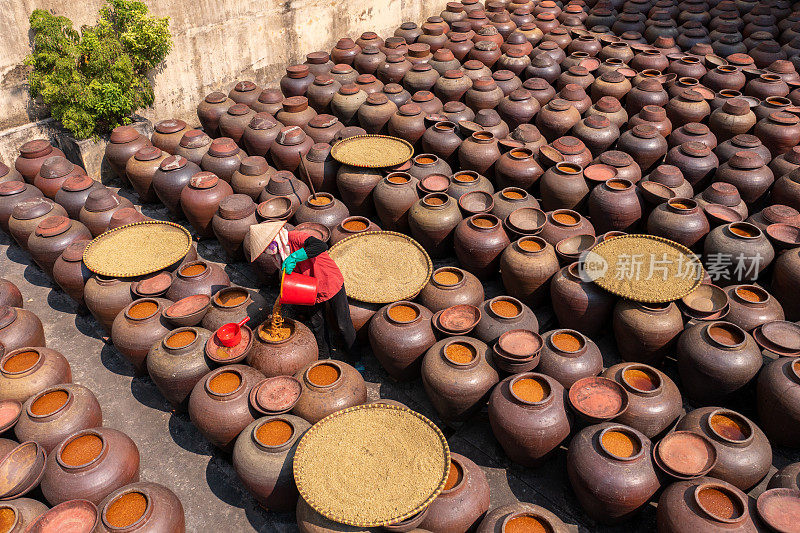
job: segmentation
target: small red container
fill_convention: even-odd
[[[228,347],[236,346],[241,340],[241,327],[249,321],[249,316],[237,323],[230,323],[222,325],[216,332],[216,337],[223,346]]]
[[[303,305],[308,306],[314,305],[316,301],[318,282],[316,278],[297,273],[293,273],[284,275],[280,301],[283,304]]]

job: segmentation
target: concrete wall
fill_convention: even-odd
[[[345,36],[357,37],[363,31],[372,30],[386,38],[404,21],[421,22],[444,9],[444,0],[144,0],[155,16],[170,16],[174,48],[160,71],[155,74],[155,105],[139,113],[154,121],[172,116],[196,124],[195,106],[204,95],[214,90],[228,91],[236,80],[250,79],[260,84],[276,84],[289,64],[303,61],[305,54],[318,50],[330,50],[339,38]],[[47,115],[29,100],[27,85],[27,68],[21,64],[30,51],[30,40],[28,18],[34,8],[46,9],[70,18],[76,27],[95,22],[102,0],[12,0],[3,2],[3,15],[0,19],[0,110],[0,159],[12,164],[16,146],[25,139],[48,133],[48,124],[29,124]]]

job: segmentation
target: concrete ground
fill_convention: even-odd
[[[297,530],[293,513],[273,513],[262,510],[239,483],[228,456],[213,448],[193,426],[187,414],[174,414],[149,377],[134,377],[132,366],[111,346],[103,343],[101,328],[90,315],[76,315],[76,306],[5,234],[0,235],[0,276],[17,284],[25,299],[25,307],[38,315],[44,324],[48,345],[64,354],[72,366],[73,379],[94,391],[103,409],[104,425],[125,431],[136,442],[141,453],[141,479],[167,485],[181,498],[186,514],[187,532],[244,531],[275,532]],[[492,435],[485,409],[456,431],[442,425],[426,397],[420,380],[403,384],[391,382],[372,356],[365,352],[364,357],[370,399],[387,398],[398,400],[432,419],[445,431],[452,450],[468,457],[481,466],[491,486],[491,508],[517,501],[530,502],[546,507],[581,532],[650,532],[655,530],[656,505],[652,503],[634,520],[617,527],[596,525],[583,513],[569,485],[566,475],[566,448],[562,447],[548,463],[535,470],[511,464]],[[274,288],[260,288],[249,266],[239,263],[224,266],[234,283],[263,291],[269,302],[275,299]],[[224,263],[222,251],[215,239],[199,243],[198,250],[203,259]],[[596,340],[603,351],[606,367],[619,362],[612,337],[607,335]],[[729,406],[754,419],[754,392],[749,390],[740,395],[740,401]],[[798,451],[775,449],[773,465],[778,468],[800,460]],[[536,309],[543,332],[557,327],[551,309]],[[165,208],[145,207],[143,211],[154,218],[168,219]],[[496,283],[486,286],[487,297],[499,295],[501,287]],[[668,361],[666,372],[676,380],[675,363]],[[765,481],[750,493],[756,497],[765,487]],[[437,262],[437,267],[456,261]],[[136,197],[121,191],[136,203]]]

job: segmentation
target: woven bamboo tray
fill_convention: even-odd
[[[402,139],[386,135],[369,134],[350,137],[342,140],[333,145],[330,156],[341,163],[352,166],[364,168],[378,168],[391,167],[403,164],[413,156],[414,152],[413,146],[408,142]]]
[[[343,275],[346,292],[349,297],[367,303],[383,304],[403,300],[409,300],[416,296],[428,282],[433,270],[432,261],[421,245],[411,238],[401,233],[388,231],[369,231],[356,234],[339,241],[329,251],[330,255],[339,267]]]
[[[174,264],[183,259],[191,248],[191,234],[181,225],[166,221],[148,220],[133,223],[115,228],[100,235],[90,242],[83,253],[83,261],[88,269],[97,274],[112,277],[135,277],[157,272]]]
[[[424,416],[404,407],[378,403],[355,406],[333,413],[310,428],[299,441],[293,460],[294,477],[301,497],[320,514],[333,521],[359,527],[375,527],[389,525],[405,520],[427,508],[444,488],[450,468],[450,452],[446,439],[437,426]]]
[[[693,292],[702,283],[704,271],[699,258],[687,248],[676,242],[657,236],[636,234],[619,236],[602,242],[588,252],[584,260],[584,272],[599,286],[609,292],[627,299],[645,303],[664,303],[677,300]]]

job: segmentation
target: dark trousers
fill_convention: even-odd
[[[336,323],[337,328],[343,339],[346,350],[353,357],[350,353],[356,339],[356,335],[350,315],[348,302],[344,286],[329,300],[313,305],[310,320],[310,328],[314,334],[318,345],[320,359],[330,358],[330,345],[331,341],[330,328],[325,317],[325,309],[330,310]]]

